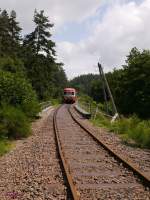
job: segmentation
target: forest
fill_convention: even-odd
[[[137,146],[143,148],[150,148],[150,50],[139,50],[134,47],[129,53],[126,58],[125,64],[119,68],[105,74],[108,82],[119,114],[119,118],[113,123],[110,122],[110,119],[101,113],[106,113],[112,116],[114,113],[106,85],[103,87],[102,78],[99,74],[93,74],[81,75],[77,77],[70,81],[70,86],[76,87],[79,96],[81,96],[79,100],[80,104],[84,107],[85,103],[90,103],[91,111],[92,113],[96,113],[96,109],[97,105],[102,112],[96,115],[94,114],[91,121],[94,125],[106,128],[109,131],[119,134],[123,142],[131,146]],[[104,100],[104,88],[106,92],[107,106]],[[86,108],[89,110],[89,106]]]
[[[45,16],[44,11],[39,11],[35,10],[33,18],[34,26],[34,30],[23,37],[22,29],[17,19],[16,13],[13,9],[9,14],[6,10],[0,10],[0,138],[6,139],[9,138],[18,138],[27,136],[30,132],[30,125],[32,120],[36,117],[40,110],[39,102],[42,102],[54,98],[59,98],[62,94],[62,90],[67,82],[67,78],[63,68],[63,63],[57,62],[55,47],[55,42],[51,40],[51,31],[54,25],[49,20],[47,16]]]
[[[106,73],[106,77],[107,79],[112,93],[117,107],[120,114],[127,116],[134,114],[143,119],[150,119],[150,50],[143,50],[141,51],[134,47],[126,58],[126,64],[120,67],[120,69],[115,69],[111,72]],[[88,95],[93,98],[97,102],[104,103],[104,98],[101,79],[99,75],[89,74],[85,75],[82,75],[75,78],[70,81],[70,85],[77,88],[77,90]],[[107,99],[109,103],[109,96],[107,93]]]
[[[79,94],[85,94],[89,96],[98,103],[104,104],[104,97],[103,93],[102,82],[98,74],[93,74],[81,75],[68,82],[65,72],[63,68],[63,63],[57,62],[57,54],[55,48],[55,42],[51,39],[53,25],[45,15],[43,10],[39,11],[35,10],[33,16],[34,28],[32,32],[23,36],[23,31],[17,19],[16,13],[13,9],[9,14],[6,10],[0,10],[0,148],[0,152],[5,151],[3,145],[6,140],[29,136],[31,132],[31,123],[37,116],[41,109],[39,103],[52,99],[57,99],[61,98],[63,88],[67,86],[76,88]],[[118,111],[122,115],[128,117],[135,115],[143,120],[150,118],[150,50],[140,50],[134,47],[129,53],[126,58],[125,64],[118,69],[115,69],[111,72],[106,73],[106,77],[113,95]],[[107,93],[107,101],[109,102],[110,98]]]

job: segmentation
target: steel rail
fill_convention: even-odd
[[[59,131],[57,125],[57,117],[56,119],[58,111],[61,107],[62,105],[59,107],[58,107],[54,113],[53,120],[53,125],[55,134],[58,147],[58,149],[61,160],[63,166],[67,179],[72,195],[72,196],[74,200],[78,200],[80,199],[80,195],[73,181],[72,176],[70,172],[69,167],[66,160],[64,156],[64,152],[62,148],[59,136]]]
[[[107,150],[111,155],[121,162],[131,170],[132,170],[134,174],[138,176],[145,186],[150,188],[150,178],[144,173],[139,170],[133,163],[117,153],[113,150],[106,144],[102,141],[100,139],[98,136],[94,135],[92,131],[90,130],[77,119],[73,114],[71,110],[72,106],[71,105],[68,109],[69,112],[72,118],[80,127],[94,138],[97,142],[101,144],[102,147],[103,145],[103,148]]]

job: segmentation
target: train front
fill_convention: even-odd
[[[75,103],[76,99],[76,90],[73,88],[65,88],[64,91],[64,103]]]

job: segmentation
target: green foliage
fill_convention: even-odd
[[[13,138],[19,138],[28,136],[30,133],[30,126],[29,121],[25,114],[18,108],[13,107],[13,106],[8,105],[4,105],[1,107],[0,114],[0,124],[4,125],[1,127],[0,125],[0,135],[3,136]]]
[[[101,104],[98,104],[95,102],[89,97],[85,95],[83,95],[78,98],[78,99],[80,107],[87,111],[89,111],[89,102],[90,104],[90,109],[92,116],[91,121],[94,125],[106,128],[110,131],[114,132],[120,135],[123,140],[129,144],[130,144],[144,148],[150,148],[150,120],[143,120],[139,119],[136,115],[134,115],[131,117],[127,118],[123,118],[123,117],[112,123],[110,122],[110,118],[106,117],[107,116],[102,113],[104,112],[97,112],[96,116],[95,117],[95,113],[97,106],[99,111],[103,111],[104,107],[104,105],[100,103]]]
[[[50,57],[53,55],[55,55],[55,49],[54,51],[55,43],[51,40],[49,39],[51,36],[50,30],[53,26],[54,25],[50,23],[48,19],[48,17],[44,16],[44,11],[42,10],[39,12],[38,13],[35,9],[34,16],[34,22],[36,27],[35,27],[34,31],[26,36],[24,40],[24,45],[30,47],[34,53],[38,54],[41,53],[43,54],[43,52],[46,53],[47,56]]]
[[[27,78],[31,83],[36,92],[39,99],[43,101],[49,99],[49,97],[54,98],[60,97],[62,94],[63,87],[65,87],[67,83],[66,75],[62,67],[64,65],[61,63],[57,63],[55,53],[55,43],[51,39],[52,33],[51,35],[51,30],[53,25],[45,15],[43,10],[38,13],[35,9],[34,17],[35,29],[30,33],[26,35],[22,42],[20,37],[21,33],[21,29],[18,22],[16,20],[16,13],[12,10],[9,15],[5,9],[0,12],[0,70],[4,71],[8,71],[12,73],[16,73],[23,77]]]
[[[109,130],[122,135],[123,136],[122,138],[128,142],[130,143],[130,140],[133,140],[136,145],[143,148],[150,148],[150,121],[143,120],[141,121],[138,117],[134,116],[129,118],[123,118],[118,120],[113,123],[110,123],[110,120],[102,115],[100,114],[98,114],[95,120],[92,120],[92,121],[95,125],[104,127],[109,129]]]
[[[126,65],[124,66],[122,70],[116,70],[112,73],[108,73],[108,79],[112,89],[115,99],[115,101],[118,107],[120,112],[127,115],[135,113],[136,114],[140,117],[145,118],[149,118],[150,116],[150,109],[149,111],[150,103],[150,89],[149,91],[150,85],[150,51],[144,49],[141,53],[138,49],[134,48],[133,48],[130,53],[127,57]]]
[[[0,156],[1,156],[9,151],[11,147],[11,144],[8,140],[0,138]]]
[[[102,102],[103,103],[104,102],[104,98],[102,84],[100,78],[98,79],[100,80],[93,80],[92,84],[91,85],[91,92],[93,100],[98,102]]]
[[[25,112],[27,116],[32,117],[36,115],[39,111],[39,105],[37,100],[36,95],[32,88],[31,84],[23,78],[17,75],[13,74],[9,72],[0,71],[0,104],[2,105],[3,103],[19,107]]]
[[[21,38],[21,29],[16,19],[16,13],[13,9],[9,14],[6,10],[0,10],[0,137],[26,137],[30,132],[30,125],[32,118],[34,118],[40,110],[38,99],[42,101],[45,100],[49,100],[52,98],[56,99],[62,97],[63,88],[67,83],[66,75],[63,69],[63,63],[56,63],[55,48],[54,50],[55,44],[51,39],[51,28],[54,26],[44,14],[44,10],[39,12],[35,11],[34,16],[35,29],[30,33],[26,35],[24,39]],[[0,152],[5,152],[4,148],[7,147],[7,142],[2,141]]]
[[[57,106],[61,104],[61,99],[57,99],[59,98],[55,99],[51,99],[51,102],[52,106]]]
[[[54,57],[55,53],[55,44],[51,39],[51,35],[50,31],[53,26],[53,24],[51,24],[46,16],[44,16],[44,11],[40,11],[40,12],[35,11],[34,17],[35,27],[34,31],[26,36],[23,42],[23,49],[24,47],[23,58],[24,60],[27,73],[28,76],[31,81],[33,87],[36,91],[40,100],[44,101],[49,99],[49,97],[54,98],[60,97],[62,94],[62,90],[65,85],[66,85],[67,81],[66,75],[62,67],[62,63],[58,63],[56,62]]]
[[[11,11],[10,16],[9,15],[6,10],[4,10],[0,12],[0,56],[10,56],[12,57],[18,55],[20,51],[20,37],[21,27],[20,29],[19,24],[16,20],[16,15],[15,11]]]
[[[9,14],[6,10],[0,10],[0,155],[7,152],[9,150],[10,146],[9,138],[19,138],[28,136],[30,133],[30,127],[31,121],[40,111],[40,107],[38,100],[44,101],[43,100],[58,99],[62,96],[63,90],[67,83],[67,78],[63,68],[63,63],[56,63],[55,48],[54,50],[55,44],[51,39],[51,28],[54,26],[44,14],[44,11],[37,12],[35,9],[34,17],[35,29],[30,33],[26,35],[24,39],[21,38],[21,29],[16,19],[16,13],[13,9]],[[56,105],[56,100],[51,101]]]
[[[142,147],[146,147],[150,148],[150,124],[149,124],[150,122],[148,121],[142,121],[135,125],[132,130],[128,130],[129,137],[133,139]]]
[[[12,73],[16,73],[21,76],[24,77],[25,75],[25,70],[23,62],[19,59],[14,57],[13,59],[10,57],[1,57],[0,60],[0,70],[5,71],[11,72]]]
[[[81,75],[77,77],[76,77],[69,82],[70,86],[71,87],[76,88],[79,93],[81,94],[83,93],[89,96],[92,96],[93,98],[93,92],[91,86],[92,88],[92,83],[94,80],[98,80],[99,79],[99,75],[89,74],[85,75]]]
[[[101,126],[102,127],[111,129],[111,127],[110,120],[103,115],[98,113],[96,116],[97,117],[93,120],[94,119],[90,120],[97,126]]]
[[[118,70],[114,69],[114,71],[106,74],[107,79],[112,93],[117,107],[119,112],[119,113],[123,114],[127,116],[131,114],[135,114],[141,118],[146,119],[150,118],[150,80],[150,51],[148,50],[139,51],[137,48],[133,48],[127,57],[126,64],[123,68]],[[90,75],[85,75],[75,78],[70,82],[75,88],[77,87],[86,94],[90,96],[97,102],[104,103],[104,96],[102,86],[100,79],[98,79],[98,75],[94,75],[88,74]],[[107,100],[109,101],[110,97],[106,91]],[[110,113],[112,112],[110,102],[109,107]],[[93,80],[89,81],[90,76]]]
[[[47,100],[51,97],[52,98],[56,98],[61,96],[63,91],[63,87],[65,87],[67,80],[65,73],[63,70],[61,65],[52,61],[51,59],[46,57],[43,55],[37,55],[33,57],[26,61],[25,66],[28,67],[27,70],[27,74],[32,83],[33,88],[35,89],[40,100]]]

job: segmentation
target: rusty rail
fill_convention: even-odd
[[[72,112],[70,107],[68,110],[72,118],[79,126],[93,137],[96,141],[102,145],[104,149],[105,149],[113,156],[118,160],[120,161],[131,170],[132,170],[135,175],[137,175],[146,187],[150,187],[150,178],[144,173],[139,170],[133,163],[117,153],[113,150],[106,144],[102,141],[101,142],[100,138],[95,135],[84,125],[76,118],[75,117]]]
[[[57,127],[57,118],[56,120],[57,113],[61,106],[57,108],[54,114],[53,121],[53,123],[55,134],[58,147],[58,149],[61,160],[64,170],[66,174],[67,179],[72,195],[74,200],[78,200],[80,199],[80,195],[73,181],[72,176],[70,172],[69,167],[66,160],[64,156],[64,154],[61,144],[59,136],[59,131]]]

